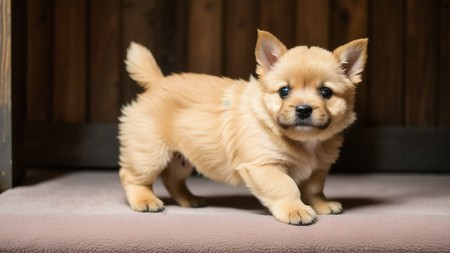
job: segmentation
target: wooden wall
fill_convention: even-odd
[[[27,91],[27,118],[28,122],[77,123],[102,122],[115,122],[121,105],[131,100],[138,90],[125,73],[123,63],[126,48],[132,40],[141,43],[152,50],[165,73],[189,71],[246,78],[255,70],[254,49],[257,28],[267,30],[278,36],[289,48],[300,44],[315,45],[332,49],[353,39],[364,37],[370,37],[369,59],[364,82],[358,92],[358,104],[359,124],[366,126],[418,126],[422,127],[450,126],[450,100],[445,97],[450,88],[450,35],[449,0],[254,0],[87,0],[28,0]]]
[[[27,125],[44,129],[49,125],[72,125],[115,124],[122,105],[130,101],[140,89],[125,74],[123,59],[130,40],[144,44],[152,50],[164,73],[187,71],[246,78],[255,70],[254,49],[257,29],[269,30],[289,47],[300,45],[314,45],[331,49],[356,38],[369,37],[369,56],[363,83],[358,89],[357,98],[358,127],[396,128],[400,129],[450,127],[450,79],[450,0],[21,0],[27,17],[27,27],[24,32],[27,39],[25,65],[26,81],[25,112]],[[29,138],[35,140],[37,135],[32,133]]]

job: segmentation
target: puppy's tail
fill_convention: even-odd
[[[146,89],[150,87],[153,82],[158,79],[164,77],[164,76],[150,51],[145,47],[132,41],[127,51],[126,64],[126,68],[131,78],[137,82],[140,86]]]

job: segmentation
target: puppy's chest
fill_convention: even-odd
[[[321,143],[314,141],[308,142],[303,142],[299,144],[296,148],[295,155],[294,153],[290,162],[289,175],[293,178],[296,183],[298,183],[310,177],[311,173],[318,167],[319,162],[319,158],[317,154],[317,150]]]

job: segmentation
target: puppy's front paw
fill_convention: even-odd
[[[332,214],[339,214],[343,212],[343,208],[341,204],[341,203],[334,201],[320,200],[322,201],[315,201],[312,205],[317,214],[323,215]]]
[[[135,199],[131,200],[129,204],[133,210],[140,212],[160,212],[164,210],[164,204],[160,199],[156,198],[149,198],[145,199],[143,198],[141,199]]]
[[[297,225],[309,225],[314,223],[316,219],[316,212],[309,206],[302,204],[289,204],[291,205],[286,205],[276,209],[273,212],[274,217],[280,221],[288,224]]]

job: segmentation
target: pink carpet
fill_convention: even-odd
[[[40,180],[37,172],[32,173],[29,185],[18,187],[0,194],[0,252],[450,252],[450,175],[373,174],[365,175],[330,175],[326,189],[328,196],[341,201],[346,209],[342,215],[320,216],[316,224],[304,227],[287,225],[277,222],[244,187],[232,187],[197,177],[189,178],[189,185],[194,193],[207,197],[209,207],[194,209],[177,207],[171,200],[159,181],[154,190],[166,203],[166,210],[162,213],[136,213],[128,207],[116,173],[89,171],[57,175],[47,180]]]

